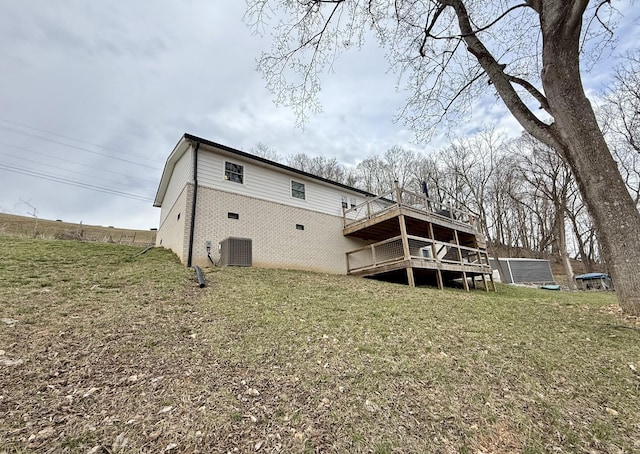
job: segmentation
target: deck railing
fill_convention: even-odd
[[[369,268],[375,268],[386,264],[408,259],[467,266],[484,266],[490,272],[490,264],[486,250],[473,248],[411,235],[407,235],[407,241],[409,249],[406,256],[401,235],[363,247],[346,253],[347,271],[352,272]]]
[[[450,204],[437,201],[429,198],[424,193],[417,193],[401,188],[396,188],[381,195],[366,201],[352,208],[342,210],[343,214],[344,228],[357,222],[371,218],[398,207],[409,207],[416,210],[439,216],[452,222],[470,226],[477,228],[476,218],[470,213],[454,207]]]

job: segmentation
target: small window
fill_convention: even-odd
[[[300,224],[296,224],[296,229],[299,230],[304,230],[304,225]]]
[[[305,184],[294,181],[291,181],[291,193],[292,197],[293,197],[305,200]]]
[[[239,219],[239,215],[238,213],[228,212],[228,218],[231,219]]]
[[[346,196],[342,196],[341,198],[342,208],[344,209],[348,209],[348,198]]]
[[[225,180],[236,182],[242,184],[243,182],[243,166],[229,162],[225,162],[225,177],[224,175]]]

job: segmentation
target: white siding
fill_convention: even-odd
[[[337,216],[342,216],[342,197],[346,195],[349,201],[354,199],[357,204],[365,201],[364,196],[356,192],[341,188],[285,170],[263,166],[238,156],[224,156],[206,151],[201,148],[199,153],[198,174],[198,182],[200,186],[236,193],[242,195],[288,205],[317,212]],[[242,184],[224,179],[225,160],[244,166],[244,179]],[[305,184],[305,199],[294,198],[291,194],[291,180]]]
[[[173,209],[175,204],[187,183],[192,180],[192,158],[191,147],[187,152],[186,151],[176,164],[171,175],[169,184],[168,186],[162,202],[160,220],[160,226],[161,228],[168,215]]]
[[[193,184],[187,184],[183,189],[178,199],[169,212],[159,229],[156,236],[156,246],[160,246],[172,250],[184,262],[186,261],[188,250],[189,232],[190,218],[191,220],[190,209],[193,198]]]

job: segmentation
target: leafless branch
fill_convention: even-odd
[[[534,86],[529,82],[525,80],[515,76],[505,74],[508,80],[523,87],[540,103],[540,108],[544,109],[551,115],[548,102],[545,96]]]
[[[514,5],[506,10],[499,16],[494,20],[488,24],[484,26],[473,29],[467,32],[454,35],[446,36],[440,36],[428,35],[428,37],[435,39],[450,39],[463,38],[468,36],[475,35],[480,32],[488,30],[513,11],[517,9],[530,6],[527,2],[522,4]],[[453,6],[453,2],[446,1],[442,1],[441,4],[442,5],[440,9],[445,9],[446,6]],[[437,17],[434,17],[432,23],[429,28],[429,32],[432,29]],[[439,11],[438,16],[440,15],[441,11]],[[425,41],[427,37],[425,33]]]

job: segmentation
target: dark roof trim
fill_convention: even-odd
[[[376,195],[363,190],[359,189],[309,173],[285,165],[277,162],[273,161],[254,155],[208,140],[190,134],[184,133],[184,139],[189,141],[220,149],[247,159],[251,159],[256,161],[294,173],[329,184],[340,187],[353,192],[357,192],[368,197],[376,197]]]

